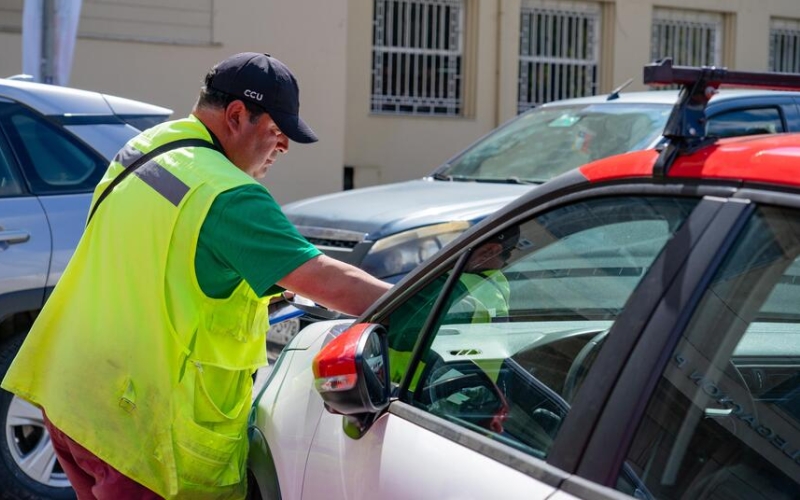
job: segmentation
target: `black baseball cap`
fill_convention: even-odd
[[[232,56],[220,62],[212,68],[207,84],[210,88],[232,95],[241,100],[257,105],[267,111],[283,133],[294,142],[303,143],[312,143],[318,140],[316,134],[299,116],[299,89],[296,79],[287,66],[277,59],[267,54],[251,52],[244,52]]]

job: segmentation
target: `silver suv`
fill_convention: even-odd
[[[82,233],[93,189],[104,173],[110,160],[124,143],[143,129],[167,119],[173,111],[158,106],[98,93],[11,79],[0,79],[0,380],[4,376],[27,331],[62,273]],[[0,392],[0,498],[50,499],[75,498],[74,493],[57,461],[39,411],[29,404],[5,391]]]
[[[663,140],[662,133],[678,94],[676,90],[639,92],[616,92],[606,95],[552,102],[530,110],[496,129],[421,179],[358,189],[301,200],[284,206],[284,212],[306,237],[328,255],[360,267],[380,278],[396,282],[466,229],[543,182],[582,164],[612,155],[655,147]],[[717,137],[800,131],[800,93],[763,90],[722,90],[710,100],[707,110],[706,135]]]

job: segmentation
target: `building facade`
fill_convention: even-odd
[[[189,113],[205,71],[216,61],[238,51],[266,51],[285,61],[296,72],[301,88],[302,115],[321,136],[319,144],[296,147],[270,171],[266,183],[281,203],[342,189],[397,181],[423,176],[473,141],[524,110],[552,100],[608,92],[630,80],[627,90],[641,90],[642,65],[662,57],[672,57],[676,64],[715,65],[737,70],[800,72],[800,3],[796,0],[438,0],[244,0],[226,3],[219,0],[83,0],[70,85],[139,99],[172,108],[178,117]],[[7,76],[21,72],[21,24],[23,0],[0,0],[0,75]]]

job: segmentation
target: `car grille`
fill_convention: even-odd
[[[337,229],[307,226],[296,226],[300,233],[310,242],[323,251],[330,250],[352,252],[357,245],[365,240],[367,234],[359,232]]]
[[[354,241],[349,241],[328,239],[316,238],[307,237],[307,240],[317,247],[323,248],[323,247],[327,248],[348,249],[352,250],[358,243]]]

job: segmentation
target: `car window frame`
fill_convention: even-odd
[[[549,259],[546,255],[556,247],[562,252],[567,250],[571,244],[565,242],[572,237],[577,237],[591,233],[593,237],[604,236],[612,237],[616,227],[620,224],[629,224],[647,220],[651,220],[643,211],[640,216],[629,219],[627,215],[639,210],[642,200],[662,199],[668,202],[677,199],[690,200],[697,203],[702,203],[701,199],[694,197],[681,197],[650,195],[646,196],[634,194],[622,194],[615,196],[594,197],[570,203],[553,209],[538,216],[527,218],[521,223],[523,227],[527,226],[529,231],[536,235],[539,231],[535,229],[546,223],[546,220],[541,220],[542,216],[547,219],[554,212],[559,212],[561,208],[567,208],[576,207],[579,215],[575,220],[573,209],[561,213],[554,227],[547,227],[551,230],[558,228],[559,232],[553,235],[554,239],[552,242],[553,246],[546,244],[544,246],[536,245],[537,249],[529,255],[521,255],[521,260],[517,261],[516,265],[535,262],[544,255],[545,262]],[[419,356],[409,364],[402,382],[399,398],[416,406],[418,403],[425,404],[422,400],[423,396],[420,391],[423,380],[429,374],[429,369],[432,365],[429,356],[429,348],[428,344],[432,339],[437,338],[442,329],[447,329],[446,325],[440,322],[439,313],[450,314],[453,310],[448,307],[448,311],[441,310],[436,314],[429,314],[424,329],[430,328],[432,323],[436,326],[417,346],[425,346],[425,354],[427,366],[422,371],[420,380],[415,385],[415,390],[413,396],[407,392],[410,377],[416,380],[420,368],[413,363],[421,358]],[[543,392],[551,395],[553,404],[557,405],[561,403],[562,410],[567,411],[571,399],[568,395],[563,393],[556,387],[539,380],[531,381]],[[510,446],[523,450],[535,457],[543,457],[550,450],[537,448],[533,445],[529,446],[522,440],[509,439]],[[480,247],[482,243],[476,242],[465,250],[448,278],[458,281],[462,278],[459,272],[465,259],[469,259],[473,248]],[[641,279],[637,279],[637,283],[632,288],[624,287],[627,293],[623,303],[629,303],[643,281],[647,279],[648,273]],[[594,218],[586,218],[586,208],[582,205],[590,205],[594,208],[604,213],[600,221]],[[602,262],[603,254],[591,257],[591,253],[585,255],[579,252],[577,258],[586,260],[586,266],[598,262]],[[452,282],[448,280],[449,288],[441,290],[438,295],[438,301],[446,300],[448,306],[452,304],[452,300],[446,298],[453,291]],[[670,236],[670,241],[686,231],[682,229],[696,209],[698,205],[693,205],[689,216],[682,220],[681,227]],[[618,307],[623,310],[613,318],[606,318],[601,321],[604,323],[613,323],[627,317],[621,301]],[[537,317],[524,320],[523,325],[529,323],[540,322],[545,329],[552,322],[545,317]],[[662,252],[671,244],[667,242],[664,246],[659,246],[657,253],[652,256],[653,260],[648,264],[648,268],[657,261]],[[459,363],[457,359],[450,359],[445,366],[458,370],[456,367]],[[469,370],[474,370],[477,366],[470,367],[471,363],[464,360],[462,366]],[[658,212],[665,217],[670,211],[667,205],[660,205],[666,212]],[[601,319],[586,317],[587,323],[596,323]],[[488,233],[479,241],[483,241],[487,238],[493,240],[492,235],[496,230],[492,233]],[[707,227],[709,217],[705,217],[700,227]],[[514,366],[518,360],[515,356],[507,360]],[[514,401],[516,403],[529,404],[528,399]],[[613,212],[608,211],[610,206],[606,201],[613,201]],[[513,275],[515,264],[511,264],[509,276]],[[503,441],[503,437],[498,434],[495,439]],[[560,234],[560,230],[567,230],[567,234]],[[505,397],[509,397],[508,402],[513,402],[507,392]],[[481,350],[480,343],[473,346]],[[574,358],[572,362],[577,362],[580,358]],[[591,208],[588,213],[595,215]],[[539,286],[549,286],[539,282]],[[534,286],[535,280],[528,283]],[[504,234],[504,228],[498,231]],[[516,312],[525,312],[524,308]],[[624,210],[623,207],[629,207],[629,210]],[[657,277],[661,278],[660,271]],[[581,328],[590,328],[588,325]],[[532,233],[527,233],[530,238]],[[506,423],[511,424],[511,419]],[[697,223],[693,227],[697,229]],[[540,368],[545,369],[544,364]],[[514,422],[520,423],[519,419]],[[600,260],[593,260],[595,257]],[[464,426],[469,428],[469,424]],[[448,417],[443,415],[446,420]]]
[[[737,106],[727,109],[718,111],[708,117],[706,125],[706,130],[718,119],[722,116],[738,112],[742,112],[762,110],[775,110],[780,123],[781,129],[774,132],[763,132],[763,134],[775,134],[784,133],[789,130],[785,112],[783,107],[777,103],[764,103],[763,105],[755,106]],[[715,137],[721,139],[733,137],[744,137],[758,134],[742,132],[744,133],[738,134],[720,136],[714,135],[709,135],[709,137]]]
[[[632,182],[612,182],[601,185],[590,185],[581,174],[573,172],[535,189],[538,196],[515,201],[504,211],[483,221],[457,239],[453,244],[413,271],[395,287],[398,292],[388,294],[374,304],[358,321],[380,322],[389,316],[402,301],[423,288],[444,271],[455,268],[457,259],[461,259],[460,265],[466,262],[469,248],[490,237],[489,231],[481,237],[471,236],[485,226],[501,229],[561,206],[596,197],[630,195],[681,196],[702,198],[684,224],[688,232],[696,231],[698,223],[704,229],[701,234],[689,234],[690,246],[682,250],[673,241],[667,245],[635,290],[643,290],[651,280],[663,279],[653,274],[664,269],[677,252],[685,253],[711,224],[722,200],[736,192],[733,183],[722,182],[709,185],[692,181],[655,184],[647,180]],[[453,425],[439,417],[421,411],[395,397],[387,411],[427,429],[449,437],[463,445],[528,474],[543,474],[555,481],[561,481],[576,470],[591,435],[578,430],[586,423],[576,417],[566,419],[546,461],[522,453],[504,444],[464,429],[450,429]],[[579,391],[570,415],[588,414],[596,410],[595,404],[602,405],[612,392],[613,384],[604,376],[583,385],[591,389]],[[627,319],[624,311],[617,320],[618,324],[641,324],[661,301],[662,293],[633,293],[647,298],[646,306],[637,308],[635,316]],[[621,370],[625,364],[625,356],[613,355],[603,363]],[[636,334],[628,339],[632,348],[638,338]],[[432,335],[431,328],[426,328],[419,335]],[[607,488],[600,488],[612,495],[619,493]],[[414,370],[413,358],[407,369]],[[429,315],[437,314],[435,307]],[[420,353],[414,352],[413,356],[417,359]]]
[[[14,139],[19,133],[15,130],[9,130],[0,122],[0,128],[13,154],[13,161],[16,165],[25,193],[40,196],[51,196],[55,195],[89,193],[94,189],[95,185],[80,187],[68,186],[61,189],[56,185],[48,182],[40,177],[39,173],[33,165],[27,165],[29,158],[25,146]],[[45,115],[24,104],[14,100],[2,99],[0,105],[10,105],[18,108],[33,119],[51,129],[97,164],[99,169],[95,174],[90,174],[88,178],[99,173],[99,178],[105,173],[109,160],[81,137],[63,126],[58,117]],[[34,181],[37,177],[39,182],[47,185],[49,189],[41,190],[35,188]],[[34,171],[29,172],[27,166]]]
[[[0,194],[0,199],[14,198],[30,195],[28,184],[22,174],[20,165],[19,165],[17,156],[3,127],[0,123],[0,153],[6,161],[9,175],[19,191],[11,194]]]
[[[792,95],[769,94],[765,95],[757,95],[737,96],[733,96],[721,99],[712,99],[709,103],[706,109],[706,115],[710,121],[717,115],[739,110],[767,108],[777,108],[781,115],[785,132],[800,131],[800,105],[797,98]]]

